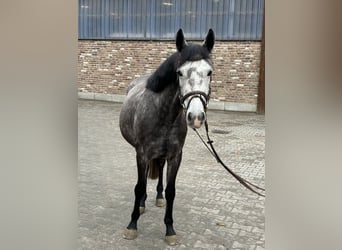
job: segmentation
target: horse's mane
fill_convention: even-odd
[[[164,61],[153,74],[149,77],[147,81],[146,88],[151,90],[155,92],[160,92],[167,86],[171,84],[177,83],[177,77],[176,70],[187,61],[195,61],[199,60],[204,59],[210,62],[210,54],[208,50],[204,47],[200,45],[196,44],[189,44],[183,48],[181,52],[176,52]]]

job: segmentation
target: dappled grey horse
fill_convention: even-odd
[[[210,85],[212,70],[212,64],[210,54],[214,45],[214,31],[210,29],[202,45],[194,44],[188,44],[185,39],[181,28],[176,35],[176,45],[177,51],[163,62],[153,74],[140,77],[132,81],[129,86],[127,95],[120,114],[120,128],[123,136],[135,149],[138,174],[138,180],[134,190],[135,194],[135,201],[131,219],[124,233],[124,239],[135,239],[137,235],[137,224],[140,214],[144,211],[146,195],[147,176],[153,179],[159,178],[157,189],[157,205],[162,205],[163,198],[162,193],[163,189],[162,184],[164,162],[167,162],[167,183],[165,191],[166,209],[164,220],[166,227],[166,241],[170,246],[177,243],[176,233],[173,227],[173,220],[172,213],[175,194],[175,185],[176,177],[182,158],[182,150],[187,132],[187,125],[192,128],[200,128],[206,118],[206,110],[210,95]]]

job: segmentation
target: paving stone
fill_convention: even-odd
[[[122,234],[129,221],[133,207],[134,191],[137,175],[134,149],[122,138],[119,128],[119,115],[121,104],[117,103],[79,100],[79,226],[78,249],[207,249],[265,249],[264,229],[265,225],[265,209],[264,198],[260,198],[245,188],[222,168],[210,154],[193,131],[189,130],[183,152],[183,158],[176,184],[176,196],[174,206],[174,226],[181,243],[174,247],[168,247],[164,241],[165,227],[163,222],[165,207],[161,208],[154,206],[157,180],[148,180],[147,191],[146,210],[138,222],[138,237],[134,240],[124,240]],[[265,116],[251,113],[226,112],[208,110],[208,120],[210,131],[229,131],[229,133],[210,133],[216,149],[223,161],[243,177],[260,186],[264,186],[265,168],[264,156],[265,150]],[[200,129],[200,134],[205,135],[204,129]]]

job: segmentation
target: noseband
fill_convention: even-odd
[[[201,91],[192,91],[188,93],[183,96],[181,95],[179,96],[181,105],[182,105],[185,110],[187,110],[191,102],[194,98],[199,98],[202,103],[205,110],[206,112],[207,107],[210,97],[210,89],[208,95],[205,93]],[[189,101],[186,107],[184,101],[189,97],[190,97]]]

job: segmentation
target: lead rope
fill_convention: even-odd
[[[207,138],[208,139],[207,143],[206,143],[196,129],[194,127],[193,129],[199,137],[208,150],[213,156],[217,161],[219,163],[236,179],[244,186],[251,191],[259,195],[260,196],[265,197],[265,195],[260,193],[261,192],[256,191],[253,187],[260,190],[265,191],[265,189],[258,186],[254,184],[243,178],[237,174],[233,172],[230,168],[226,166],[220,158],[215,149],[213,146],[213,141],[210,139],[208,129],[208,124],[206,120],[205,121],[205,126]],[[208,143],[209,145],[209,146],[207,145]],[[209,147],[210,145],[210,149]]]

